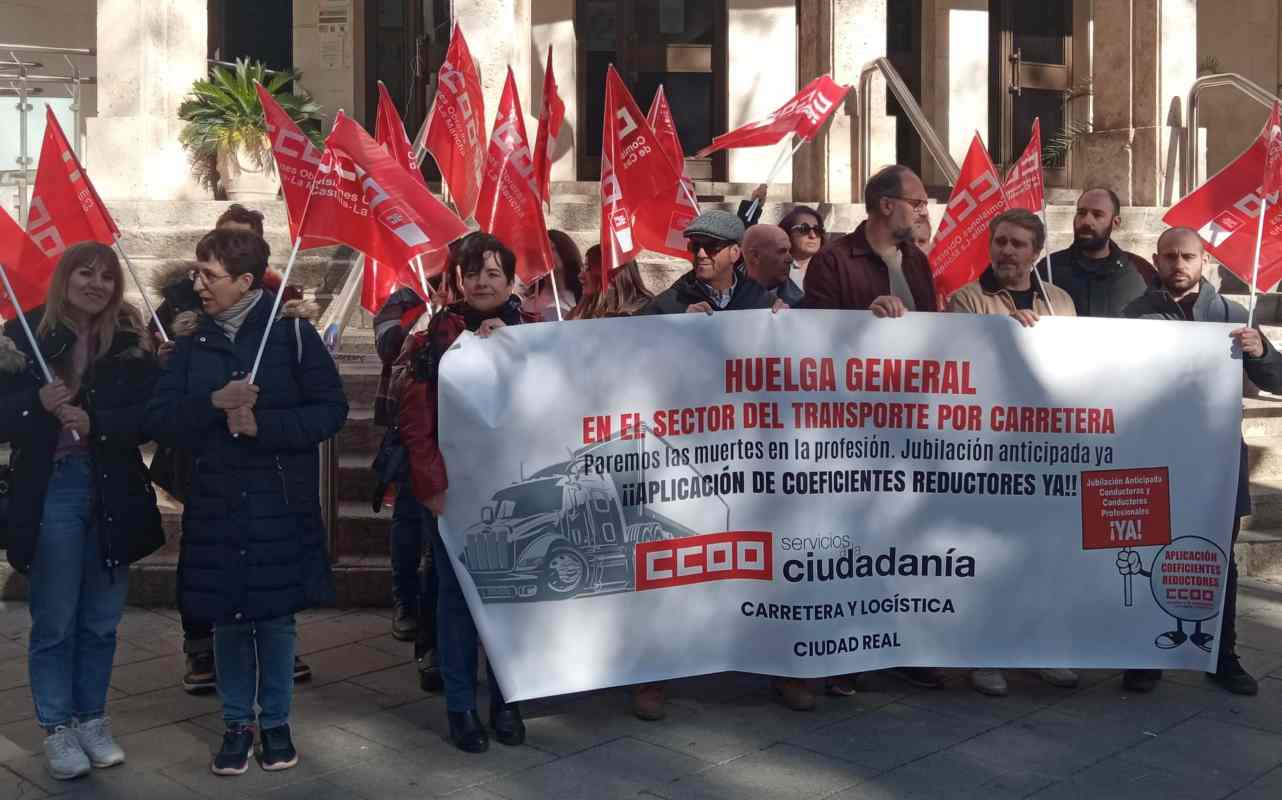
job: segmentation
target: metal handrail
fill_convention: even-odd
[[[96,50],[91,48],[80,48],[52,47],[33,45],[9,44],[0,44],[0,51],[5,51],[17,53],[74,55],[91,56],[96,56]]]
[[[1200,145],[1200,95],[1205,89],[1227,86],[1237,89],[1266,108],[1272,108],[1273,104],[1282,102],[1280,98],[1257,83],[1237,73],[1219,73],[1199,77],[1190,88],[1187,101],[1188,121],[1185,130],[1185,144],[1182,156],[1185,183],[1183,187],[1183,194],[1190,193],[1201,185],[1202,179],[1200,172],[1201,165],[1197,155]]]
[[[860,197],[870,176],[871,143],[872,133],[871,81],[874,74],[880,72],[885,78],[888,89],[897,100],[920,137],[925,148],[942,171],[950,184],[956,183],[960,170],[893,64],[886,57],[879,57],[867,63],[861,71],[858,89],[859,118],[856,131],[857,138],[858,178],[854,193]]]

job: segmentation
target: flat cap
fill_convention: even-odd
[[[743,223],[736,215],[724,210],[710,210],[700,214],[689,223],[683,232],[685,237],[702,236],[741,244],[745,230]]]

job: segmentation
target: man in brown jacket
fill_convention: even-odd
[[[923,183],[911,169],[896,165],[882,169],[871,178],[865,188],[865,201],[868,217],[854,232],[834,240],[810,261],[806,274],[801,308],[859,310],[871,310],[877,317],[899,317],[908,311],[937,311],[933,278],[927,257],[913,242],[913,226],[925,217],[928,200]]]
[[[1045,229],[1041,220],[1033,213],[1024,209],[1013,209],[996,216],[990,223],[990,263],[979,279],[958,289],[947,304],[950,312],[1009,315],[1025,326],[1032,326],[1041,315],[1077,316],[1071,296],[1062,289],[1041,280],[1034,270],[1034,262],[1045,241]]]

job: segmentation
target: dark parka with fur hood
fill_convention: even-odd
[[[274,618],[335,600],[319,503],[318,445],[340,429],[349,411],[337,369],[314,327],[297,319],[306,309],[300,300],[285,304],[285,312],[274,321],[256,383],[261,388],[254,408],[258,436],[233,438],[228,430],[225,413],[212,405],[210,394],[249,372],[271,311],[273,295],[265,290],[231,341],[207,314],[187,312],[174,319],[175,349],[167,358],[155,393],[145,412],[144,428],[161,443],[188,450],[193,456],[192,473],[185,491],[182,544],[179,568],[179,601],[183,614],[192,620],[222,624]]]
[[[125,566],[157,550],[165,541],[154,492],[138,448],[146,441],[141,424],[146,400],[159,374],[155,355],[142,346],[143,327],[131,310],[122,312],[121,321],[107,354],[90,363],[74,403],[84,408],[90,419],[89,453],[93,464],[96,523],[102,531],[100,561],[104,568]],[[8,560],[18,572],[29,572],[36,549],[48,483],[61,427],[56,417],[45,411],[37,394],[45,382],[18,320],[7,322],[0,337],[0,440],[13,448],[14,475],[9,507]],[[70,356],[76,335],[61,325],[39,339],[41,351],[52,368]],[[32,332],[38,330],[43,313],[43,307],[26,315]]]

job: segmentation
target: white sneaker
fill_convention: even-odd
[[[971,682],[974,689],[982,694],[997,697],[1006,696],[1008,691],[1007,683],[1002,670],[990,669],[972,670],[971,677]]]
[[[1079,683],[1079,676],[1075,671],[1063,668],[1049,668],[1037,670],[1042,680],[1051,685],[1060,688],[1076,688]]]
[[[61,725],[56,727],[55,732],[44,739],[43,744],[48,772],[55,780],[68,780],[80,777],[91,771],[90,761],[79,743],[76,732],[73,728]]]
[[[112,737],[109,717],[105,716],[77,724],[76,735],[80,746],[94,768],[105,768],[124,763],[126,755]]]

